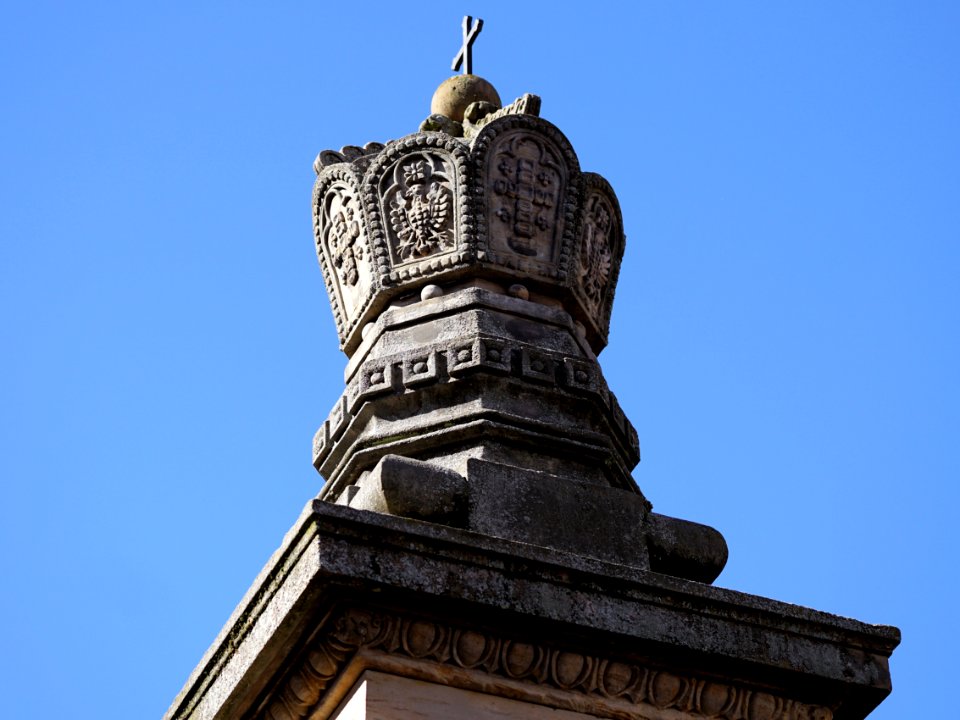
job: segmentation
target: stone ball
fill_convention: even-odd
[[[450,77],[441,84],[434,94],[431,103],[431,114],[440,114],[458,122],[463,122],[465,108],[475,102],[485,102],[493,104],[498,110],[502,105],[500,98],[495,88],[486,80],[478,76],[470,74],[462,74]]]
[[[522,300],[529,300],[529,291],[524,285],[520,284],[514,284],[509,287],[508,292],[511,296],[518,298]]]
[[[420,295],[422,301],[442,296],[444,294],[444,290],[440,287],[434,284],[428,284],[422,288]]]

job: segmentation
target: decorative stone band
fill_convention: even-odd
[[[509,376],[517,380],[551,388],[563,393],[595,400],[605,410],[611,436],[622,446],[631,468],[639,461],[640,448],[638,434],[607,384],[597,363],[580,358],[572,358],[518,342],[505,342],[503,338],[481,336],[458,343],[426,345],[387,357],[366,360],[358,369],[313,440],[313,464],[319,469],[364,403],[383,395],[418,391],[428,386],[456,382],[475,373]]]
[[[647,666],[634,661],[593,655],[459,625],[374,610],[348,609],[330,621],[305,651],[301,662],[266,699],[255,717],[264,720],[299,720],[312,715],[321,705],[332,706],[349,687],[340,687],[334,699],[324,698],[352,660],[361,660],[365,667],[451,681],[450,671],[460,671],[455,679],[461,686],[614,718],[752,720],[833,720],[830,708],[805,703],[767,691]]]
[[[470,142],[439,132],[422,132],[391,142],[379,150],[377,145],[321,153],[313,198],[315,244],[333,310],[342,349],[350,356],[360,343],[362,327],[376,318],[392,298],[418,290],[424,283],[442,284],[477,275],[503,279],[518,278],[533,289],[561,300],[569,312],[585,326],[587,338],[595,353],[606,345],[614,289],[624,249],[623,225],[619,205],[611,187],[600,176],[580,171],[578,159],[566,137],[552,124],[532,115],[504,115],[487,123]]]

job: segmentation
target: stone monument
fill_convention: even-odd
[[[601,175],[581,170],[575,152],[560,130],[539,116],[540,98],[528,94],[504,106],[492,84],[472,74],[471,50],[483,21],[466,18],[455,68],[465,71],[443,82],[419,131],[395,141],[323,151],[315,160],[314,239],[346,363],[344,392],[313,439],[313,463],[326,481],[248,592],[167,713],[169,720],[346,718],[606,718],[762,720],[852,720],[865,717],[891,690],[887,659],[899,641],[898,631],[710,586],[726,562],[727,544],[713,528],[655,513],[630,476],[639,459],[638,436],[606,382],[596,356],[604,349],[625,240],[618,198]]]

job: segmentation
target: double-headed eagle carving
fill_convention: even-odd
[[[610,277],[612,261],[609,234],[611,226],[611,212],[598,197],[594,196],[587,202],[587,213],[585,219],[580,260],[582,272],[582,286],[587,296],[596,303],[600,301]]]
[[[417,160],[403,168],[405,190],[398,190],[390,204],[390,220],[391,226],[398,239],[397,254],[403,259],[428,256],[452,245],[448,229],[450,216],[451,198],[449,190],[440,183],[432,179],[432,169],[427,161]]]

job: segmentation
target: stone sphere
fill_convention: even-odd
[[[422,301],[442,296],[444,294],[444,290],[436,284],[428,284],[422,288],[420,295]]]
[[[470,74],[461,74],[449,78],[442,83],[435,92],[431,102],[431,114],[439,114],[461,123],[464,117],[464,112],[469,105],[475,102],[488,102],[495,105],[498,110],[502,105],[500,98],[495,88],[486,80],[478,76]]]
[[[509,287],[508,291],[511,296],[524,300],[529,300],[529,291],[524,285],[520,284],[514,284]]]

